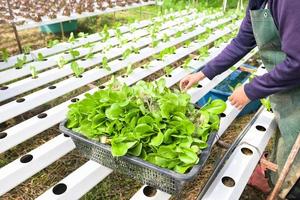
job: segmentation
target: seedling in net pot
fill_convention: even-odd
[[[37,61],[45,61],[45,59],[42,53],[38,53],[37,57]]]
[[[129,48],[125,50],[122,55],[122,60],[124,60],[130,56],[132,52],[131,48]]]
[[[57,62],[57,66],[58,64],[59,68],[63,68],[64,66],[67,62],[67,61],[62,55]]]
[[[201,61],[207,58],[209,55],[208,47],[204,47],[200,49],[198,53],[199,53],[199,55],[197,59]]]
[[[73,59],[76,59],[79,55],[80,57],[80,52],[76,50],[70,49],[70,53]]]
[[[7,49],[6,48],[2,48],[1,51],[1,60],[0,61],[7,62],[10,55]]]
[[[108,58],[104,56],[102,59],[102,68],[106,69],[107,71],[111,71],[111,69],[108,63]]]
[[[77,78],[80,78],[82,73],[84,72],[84,68],[80,67],[77,62],[73,61],[71,64],[71,68],[73,72]]]
[[[24,47],[23,48],[24,55],[25,54],[27,55],[30,54],[31,48],[29,45]]]
[[[93,52],[93,48],[90,48],[88,53],[85,57],[85,59],[91,59],[95,57],[93,56],[95,56]]]
[[[126,75],[130,75],[133,71],[132,64],[129,64],[126,69]]]
[[[80,32],[78,33],[78,37],[82,38],[86,38],[88,35],[88,33]]]
[[[13,66],[17,69],[20,69],[26,64],[27,58],[24,54],[22,58],[19,58],[18,56],[17,61],[17,63]]]
[[[53,47],[59,43],[59,40],[55,39],[56,40],[49,40],[47,44],[47,46],[48,48],[52,48]]]
[[[186,59],[182,65],[182,68],[186,70],[188,70],[190,66],[190,63],[192,59],[191,57],[190,57]]]
[[[35,79],[39,76],[36,75],[38,74],[35,66],[30,66],[30,70],[32,78]]]
[[[74,44],[76,40],[73,32],[71,32],[69,38],[68,37],[68,42]]]
[[[171,77],[171,72],[172,74],[173,68],[170,66],[168,66],[164,68],[165,76],[167,77]]]

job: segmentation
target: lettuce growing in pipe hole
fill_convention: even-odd
[[[192,167],[199,162],[199,153],[208,146],[206,142],[210,133],[214,131],[218,130],[220,119],[219,115],[224,112],[226,105],[222,100],[216,100],[208,102],[203,108],[196,109],[194,105],[190,103],[190,96],[177,90],[173,91],[166,87],[164,79],[151,83],[140,81],[135,85],[131,87],[117,82],[114,78],[107,87],[92,94],[86,94],[84,99],[74,103],[69,106],[67,127],[93,140],[111,145],[113,157],[123,156],[127,154],[139,157],[149,162],[164,168],[170,169],[180,173],[185,173]]]

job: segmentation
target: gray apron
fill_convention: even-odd
[[[276,133],[274,140],[273,161],[278,164],[278,174],[280,173],[296,139],[300,131],[300,87],[297,88],[271,95],[270,98],[271,103],[280,132]],[[254,10],[250,11],[252,26],[257,45],[264,65],[269,72],[278,64],[284,61],[287,55],[281,50],[281,41],[279,33],[269,9],[261,9],[259,10]],[[299,152],[291,170],[287,177],[280,194],[280,198],[285,198],[288,193],[300,176],[300,155]],[[272,182],[275,183],[278,177],[277,173],[273,173],[271,177]]]

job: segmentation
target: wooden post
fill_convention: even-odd
[[[14,17],[11,7],[9,0],[6,0],[9,11],[9,13],[11,17],[13,20],[11,24],[13,29],[14,33],[17,43],[19,50],[19,51],[21,54],[23,50],[22,49],[22,48],[18,32],[14,21]]]
[[[60,22],[60,27],[63,41],[65,39],[64,28],[63,29],[63,24],[64,23]]]
[[[299,151],[300,147],[300,133],[299,133],[296,141],[293,146],[291,151],[281,172],[279,177],[273,190],[269,197],[266,199],[271,200],[275,200],[277,197],[281,187],[283,184],[285,179],[289,172],[296,157]]]

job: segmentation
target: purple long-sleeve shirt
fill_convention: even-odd
[[[286,53],[287,57],[283,62],[275,66],[273,70],[261,76],[254,78],[252,82],[245,85],[245,94],[252,100],[263,98],[275,93],[288,90],[300,86],[300,8],[300,0],[269,0],[268,5],[280,34],[282,50]],[[258,9],[262,7],[264,0],[250,0],[245,17],[242,23],[237,37],[216,57],[212,60],[203,68],[202,72],[210,79],[219,74],[220,74],[232,66],[248,53],[256,46],[256,42],[253,33],[251,22],[249,9]]]

